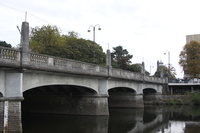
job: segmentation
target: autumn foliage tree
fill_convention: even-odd
[[[188,74],[189,78],[198,78],[200,73],[200,43],[196,41],[190,41],[192,42],[188,43],[184,46],[182,51],[180,52],[179,57],[179,62],[180,66],[182,66],[185,72]]]

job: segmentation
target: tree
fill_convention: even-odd
[[[12,48],[12,45],[7,43],[5,42],[7,41],[0,41],[0,46],[5,47]]]
[[[61,35],[61,33],[57,27],[48,25],[49,26],[42,26],[41,28],[37,27],[31,29],[30,43],[30,47],[33,52],[43,54],[65,58],[82,61],[92,63],[105,65],[106,60],[106,56],[101,46],[89,40],[81,39],[83,38],[78,38],[78,33],[73,31],[69,31],[67,35]]]
[[[101,46],[89,40],[86,40],[81,38],[69,37],[65,36],[65,45],[69,46],[72,50],[68,56],[68,58],[75,60],[77,60],[92,63],[103,65],[105,65],[106,60],[106,56]]]
[[[184,46],[182,51],[180,52],[179,57],[179,65],[183,67],[184,71],[188,74],[189,78],[198,78],[200,73],[200,43],[196,41],[190,41],[192,42],[188,43]]]
[[[133,65],[129,65],[128,70],[133,72],[137,72],[141,73],[142,69],[141,65],[139,64],[131,64]]]
[[[116,46],[118,47],[114,47],[113,50],[114,50],[111,54],[112,59],[112,63],[113,67],[122,68],[120,69],[128,70],[128,68],[131,63],[130,58],[131,60],[133,56],[129,54],[129,52],[121,46]]]
[[[32,51],[33,52],[43,54],[51,55],[55,56],[59,56],[61,48],[64,46],[64,40],[60,33],[59,29],[55,26],[52,26],[48,25],[46,26],[42,26],[40,29],[39,27],[31,28],[31,30],[29,46]]]

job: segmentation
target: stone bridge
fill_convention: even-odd
[[[133,108],[144,108],[143,95],[148,93],[157,95],[162,93],[163,86],[167,83],[167,79],[147,76],[143,74],[117,69],[111,67],[111,57],[109,49],[107,52],[106,66],[102,66],[94,64],[88,63],[67,59],[33,53],[30,52],[29,47],[29,25],[27,22],[23,22],[21,32],[21,46],[20,50],[13,49],[2,47],[0,47],[0,114],[0,128],[9,131],[17,131],[21,130],[21,112],[36,113],[66,114],[85,115],[109,115],[108,107]]]

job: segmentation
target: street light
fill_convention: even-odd
[[[168,54],[168,68],[170,71],[170,52],[168,51],[167,50]],[[163,54],[166,55],[166,52]]]
[[[90,28],[93,27],[93,41],[95,44],[95,27],[98,26],[98,30],[102,30],[101,29],[99,24],[94,25],[96,26],[91,25],[89,26],[88,31],[89,32],[90,32]]]

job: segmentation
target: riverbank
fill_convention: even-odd
[[[200,105],[200,93],[198,92],[193,92],[191,93],[187,93],[184,95],[148,95],[144,96],[144,104],[147,105],[163,105],[161,104],[168,105]]]

